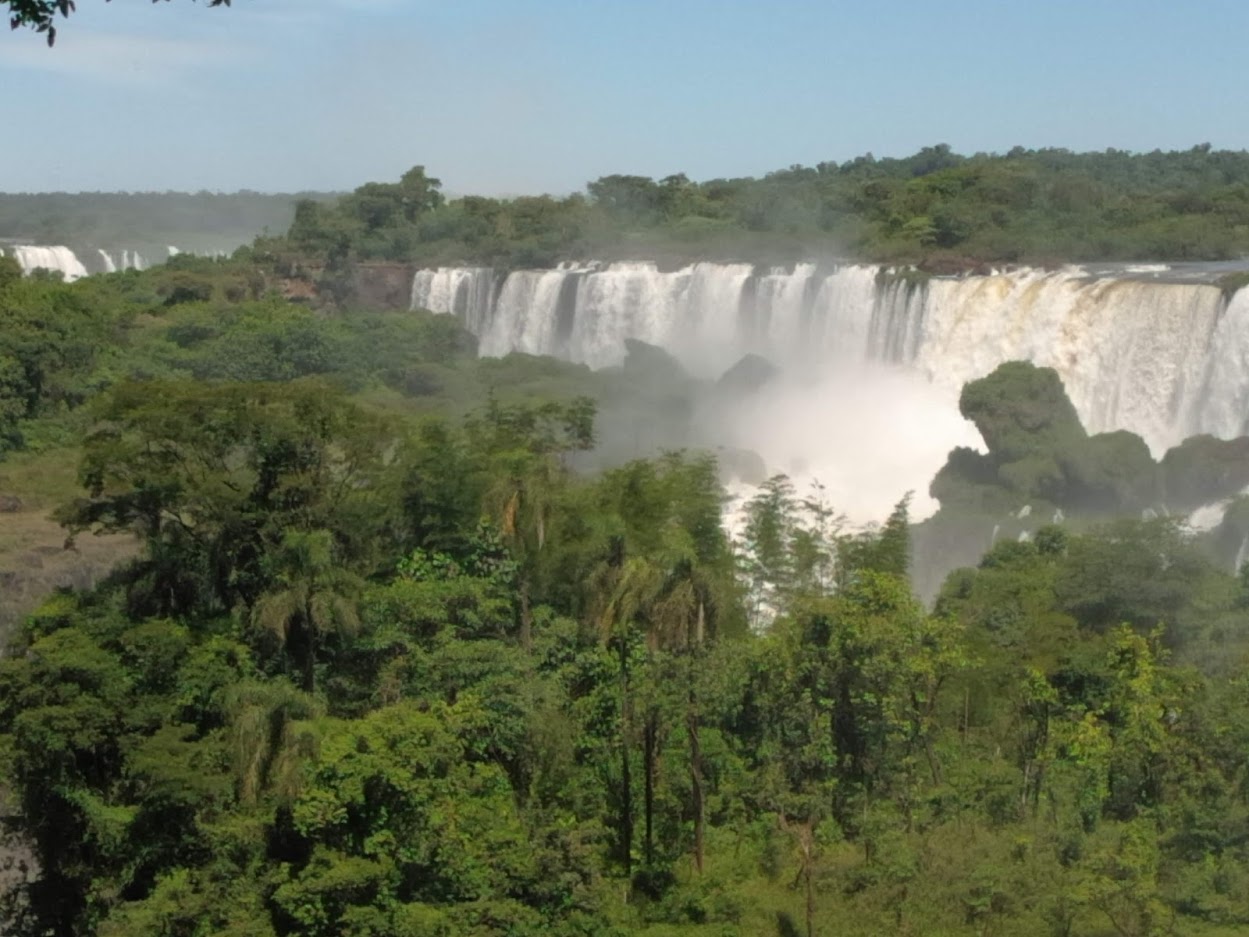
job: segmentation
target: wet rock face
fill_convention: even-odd
[[[733,394],[746,394],[755,392],[779,375],[780,369],[762,356],[751,353],[744,356],[723,374],[717,382],[717,389]]]
[[[352,270],[351,284],[354,301],[367,308],[389,310],[403,310],[409,307],[412,279],[414,271],[409,264],[370,262],[355,265]]]
[[[686,382],[689,378],[685,370],[678,360],[662,347],[639,340],[630,338],[624,340],[626,355],[622,366],[625,372],[635,376],[668,383]]]
[[[1160,467],[1168,506],[1176,510],[1188,510],[1209,502],[1234,495],[1249,486],[1249,437],[1222,440],[1210,435],[1192,436],[1166,452],[1161,461]]]

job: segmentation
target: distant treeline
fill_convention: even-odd
[[[334,205],[304,203],[287,240],[268,242],[271,249],[337,261],[372,259],[434,263],[488,263],[500,266],[538,266],[576,257],[643,257],[662,260],[787,260],[828,252],[875,261],[925,262],[936,269],[999,262],[1046,262],[1119,259],[1208,260],[1237,258],[1249,254],[1249,151],[1214,151],[1208,143],[1183,151],[1073,153],[1064,149],[1013,149],[1005,154],[959,155],[943,144],[924,148],[910,157],[878,159],[869,154],[844,163],[822,162],[813,167],[796,165],[762,177],[693,181],[681,172],[660,179],[616,174],[588,183],[585,194],[500,199],[468,196],[448,201],[439,196],[439,183],[418,166],[396,184],[366,184]]]
[[[251,242],[258,234],[285,232],[294,216],[294,204],[301,199],[323,200],[335,197],[321,193],[267,194],[257,192],[215,193],[204,191],[196,193],[159,192],[113,193],[108,192],[12,194],[0,194],[0,242],[13,241],[25,243],[117,248],[148,244],[174,244],[185,249],[221,250]]]
[[[757,178],[722,178],[697,183],[681,172],[658,179],[637,175],[605,175],[570,196],[442,197],[440,183],[417,166],[396,183],[369,183],[342,197],[325,193],[86,193],[0,194],[0,240],[99,247],[173,244],[190,250],[222,250],[260,239],[260,247],[286,260],[325,262],[340,268],[354,260],[387,260],[425,264],[480,263],[504,267],[542,266],[573,258],[643,258],[676,263],[702,259],[779,262],[830,254],[880,262],[920,263],[938,270],[1006,262],[1047,263],[1088,260],[1222,260],[1249,255],[1249,152],[1214,150],[1206,143],[1184,151],[1074,153],[1064,149],[1013,149],[1005,154],[959,155],[942,143],[905,158],[858,157],[847,162],[788,167]]]

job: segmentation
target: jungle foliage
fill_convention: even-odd
[[[1076,153],[1062,149],[1013,149],[1004,154],[959,155],[942,143],[905,158],[875,158],[870,154],[839,164],[797,165],[758,177],[696,181],[679,172],[658,180],[637,175],[612,175],[590,182],[584,191],[561,198],[547,195],[502,199],[471,196],[444,201],[423,166],[414,168],[398,183],[369,183],[335,203],[302,201],[290,234],[267,245],[279,258],[311,253],[332,264],[354,259],[382,259],[422,264],[489,264],[504,268],[546,266],[570,259],[660,258],[675,263],[703,259],[790,262],[828,253],[879,262],[919,263],[937,273],[1005,262],[1046,263],[1114,259],[1211,260],[1244,257],[1249,250],[1249,152],[1213,150],[1207,143],[1182,151]]]
[[[5,926],[14,935],[726,935],[1232,935],[1249,928],[1249,665],[1249,586],[1205,540],[1167,517],[1042,525],[1025,541],[1008,538],[947,579],[931,609],[913,595],[913,533],[905,497],[877,529],[845,531],[834,506],[776,476],[761,486],[735,532],[724,529],[719,468],[710,455],[670,450],[595,459],[626,414],[677,410],[683,381],[641,344],[615,373],[519,355],[485,362],[450,316],[320,311],[279,298],[264,268],[242,256],[229,262],[180,257],[164,268],[61,283],[0,261],[0,415],[12,457],[76,461],[80,481],[57,513],[74,542],[96,535],[129,538],[136,546],[102,582],[51,594],[14,629],[0,665],[0,762],[13,860]],[[1059,501],[1082,478],[1135,498],[1116,454],[1085,434],[1045,372],[1011,365],[963,394],[991,449],[969,483]],[[1200,442],[1175,483],[1200,488]],[[418,184],[411,217],[442,210]]]

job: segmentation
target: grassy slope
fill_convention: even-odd
[[[71,549],[66,549],[66,533],[50,515],[50,511],[77,491],[76,473],[79,454],[73,449],[36,454],[18,453],[0,463],[0,495],[20,500],[19,510],[0,513],[0,634],[56,587],[85,586],[95,581],[120,560],[135,554],[136,544],[125,536],[81,536]]]

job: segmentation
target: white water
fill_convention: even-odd
[[[1227,302],[1215,286],[1090,275],[1074,267],[1052,272],[1029,269],[911,285],[863,265],[820,267],[811,264],[760,272],[747,265],[697,264],[667,273],[643,262],[513,272],[501,281],[487,268],[447,268],[415,274],[411,307],[456,314],[479,336],[482,355],[549,354],[599,367],[621,362],[627,337],[663,346],[703,377],[719,374],[746,352],[760,353],[785,369],[785,378],[733,413],[724,442],[758,450],[772,471],[787,471],[801,491],[807,476],[820,478],[839,509],[880,518],[907,489],[915,489],[917,515],[932,507],[922,495],[952,445],[978,445],[978,435],[956,412],[960,387],[1008,360],[1023,359],[1057,369],[1084,424],[1092,433],[1123,428],[1140,434],[1156,455],[1190,435],[1205,432],[1228,438],[1249,431],[1249,289]]]
[[[493,300],[495,276],[489,268],[440,268],[436,270],[422,270],[415,274],[410,305],[412,309],[423,308],[441,313],[458,315],[469,330],[480,337],[490,325],[494,305]]]
[[[138,251],[126,249],[111,252],[101,248],[95,249],[94,255],[87,255],[92,265],[90,269],[70,248],[63,246],[16,246],[7,249],[8,253],[16,259],[26,275],[40,268],[61,273],[68,283],[93,273],[112,273],[129,270],[146,270],[150,264]],[[0,256],[4,256],[6,251],[0,249]]]
[[[61,273],[65,281],[71,282],[89,274],[87,270],[70,248],[62,246],[17,246],[8,248],[7,253],[17,260],[24,274],[29,274],[38,268]]]

